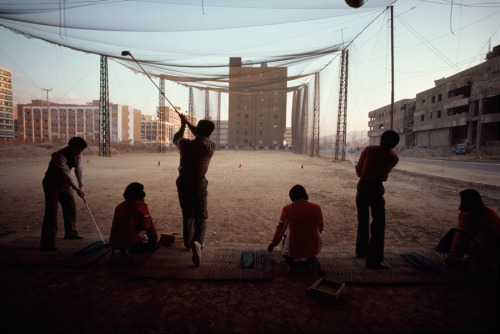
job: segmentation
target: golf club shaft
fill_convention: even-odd
[[[136,63],[141,69],[147,76],[150,80],[156,87],[163,96],[169,103],[178,115],[181,116],[179,112],[166,96],[165,94],[152,79],[150,76],[143,68],[140,64],[129,51],[124,51],[123,50],[122,55],[129,55]]]
[[[102,240],[104,244],[106,243],[99,229],[95,219],[86,201],[84,197],[82,197],[83,200],[92,219],[97,229]]]

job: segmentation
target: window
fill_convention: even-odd
[[[421,115],[421,121],[424,121],[425,118],[424,115]]]
[[[441,118],[441,110],[438,110],[437,113],[437,118]]]

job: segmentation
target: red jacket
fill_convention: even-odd
[[[323,218],[321,209],[319,205],[310,202],[306,200],[298,200],[284,207],[283,207],[279,223],[276,229],[275,234],[271,243],[277,246],[288,228],[288,232],[284,244],[283,253],[293,258],[308,258],[316,256],[320,252],[322,245],[322,241],[320,235],[323,229]]]
[[[112,247],[116,249],[121,248],[128,248],[142,241],[142,237],[139,234],[140,231],[145,231],[150,228],[152,220],[149,214],[149,210],[147,204],[141,200],[135,200],[131,201],[125,201],[119,204],[115,209],[109,241]]]
[[[356,166],[356,171],[357,175],[361,180],[380,181],[386,181],[388,178],[388,174],[393,167],[399,162],[399,158],[392,150],[379,146],[367,146],[362,152]]]
[[[500,237],[500,218],[492,209],[485,207],[484,214],[474,211],[467,211],[459,213],[458,222],[458,228],[452,243],[451,253],[455,256],[462,257],[465,253],[469,253],[479,255],[487,255],[492,256],[491,252],[498,252]]]

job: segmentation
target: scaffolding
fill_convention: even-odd
[[[100,89],[99,112],[99,155],[104,157],[111,156],[110,147],[110,128],[109,105],[109,91],[108,68],[108,61],[107,56],[101,56],[100,61]]]
[[[157,116],[157,137],[158,153],[165,153],[166,137],[166,127],[165,129],[166,124],[165,119],[166,115],[165,100],[165,79],[160,78],[159,83],[160,90],[159,95],[159,100]]]
[[[320,79],[319,72],[315,73],[314,98],[313,126],[312,145],[311,153],[311,157],[319,156],[319,143],[320,139],[319,126],[320,120],[319,122],[320,116]]]
[[[219,148],[221,143],[220,144],[221,126],[220,122],[221,114],[221,92],[218,92],[218,106],[217,111],[216,130],[216,145],[217,149]]]
[[[346,147],[347,119],[347,105],[348,61],[348,49],[342,50],[341,63],[339,97],[339,102],[337,124],[337,128],[335,148],[335,160],[338,160],[340,155],[342,161],[345,161]]]

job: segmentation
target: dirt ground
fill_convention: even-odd
[[[346,287],[341,299],[333,303],[321,302],[306,295],[306,289],[318,278],[314,276],[292,276],[282,266],[274,271],[272,281],[230,281],[132,280],[128,277],[141,263],[141,259],[130,265],[111,265],[109,255],[86,269],[15,266],[2,266],[0,275],[1,331],[5,333],[49,332],[54,333],[321,333],[344,332],[498,332],[498,283],[486,284],[479,278],[467,284],[389,284],[381,285],[353,284]],[[288,152],[224,150],[215,152],[207,177],[209,184],[209,218],[204,247],[245,246],[265,248],[269,244],[283,206],[289,204],[288,191],[295,184],[301,184],[307,189],[311,201],[322,206],[325,223],[323,235],[324,250],[354,251],[356,232],[356,210],[354,201],[357,179],[351,161],[333,162],[331,158],[313,158]],[[387,220],[385,243],[387,249],[422,248],[432,251],[442,235],[457,224],[459,192],[468,187],[479,189],[486,205],[500,213],[500,178],[494,174],[469,175],[465,172],[401,164],[391,174],[385,185]],[[179,157],[176,151],[165,153],[113,153],[113,157],[99,157],[93,147],[83,153],[86,199],[103,235],[109,236],[114,207],[123,200],[122,193],[127,184],[134,181],[144,183],[147,201],[159,233],[180,232],[182,221],[175,184]],[[15,232],[0,237],[1,244],[26,235],[39,235],[43,216],[44,199],[41,182],[53,148],[0,148],[0,230]],[[79,233],[90,238],[100,237],[83,202],[77,199]],[[59,238],[63,234],[61,220]]]

